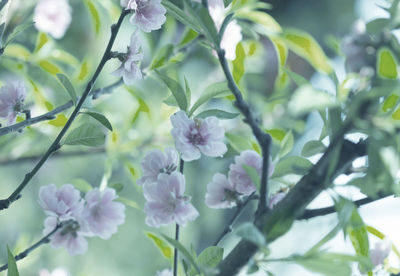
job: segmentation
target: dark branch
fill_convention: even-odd
[[[117,23],[111,27],[111,36],[102,58],[94,74],[91,79],[87,85],[85,90],[67,122],[63,128],[49,148],[45,154],[39,161],[32,171],[26,174],[23,180],[20,184],[10,196],[6,199],[0,200],[0,210],[8,208],[11,204],[19,198],[21,192],[52,154],[56,151],[61,147],[60,143],[62,139],[73,122],[79,113],[80,110],[87,97],[88,97],[99,75],[107,61],[110,59],[110,53],[118,32],[121,25],[125,16],[131,11],[123,9]]]

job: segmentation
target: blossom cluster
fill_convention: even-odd
[[[82,254],[86,252],[88,245],[85,237],[97,236],[103,239],[109,239],[113,234],[117,232],[117,226],[123,224],[125,220],[125,207],[122,203],[116,202],[117,196],[114,189],[108,188],[101,191],[97,188],[92,189],[86,193],[85,198],[82,198],[80,193],[72,184],[66,184],[58,188],[53,184],[40,187],[39,196],[39,202],[47,217],[44,222],[44,235],[48,234],[61,225],[60,229],[50,237],[50,243],[53,248],[65,247],[71,255]]]
[[[261,177],[262,167],[262,158],[258,153],[252,150],[245,150],[240,155],[235,157],[235,162],[231,165],[228,173],[228,177],[220,173],[215,174],[211,182],[207,186],[207,191],[205,201],[210,208],[231,208],[236,206],[241,197],[250,195],[256,191],[256,187],[247,171],[246,172],[245,165],[254,168],[257,172],[259,177]],[[271,208],[287,194],[283,192],[279,192],[271,197],[269,201],[269,207]],[[268,175],[271,176],[274,169],[271,158]]]
[[[19,112],[23,111],[23,105],[26,95],[26,90],[24,84],[20,81],[14,80],[7,83],[0,88],[0,117],[5,118],[8,124],[14,123],[17,116]]]

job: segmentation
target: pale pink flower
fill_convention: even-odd
[[[162,5],[160,0],[121,0],[121,6],[134,11],[134,13],[130,19],[130,22],[137,25],[142,31],[147,32],[154,30],[160,29],[163,24],[167,21],[165,16],[166,10]]]
[[[383,263],[383,262],[388,256],[391,250],[392,246],[392,244],[390,240],[386,239],[383,240],[375,243],[374,247],[370,250],[370,257],[372,262],[374,266],[377,266]]]
[[[67,220],[76,217],[82,211],[83,207],[83,202],[79,191],[70,184],[66,184],[58,188],[53,184],[41,187],[39,191],[39,203],[47,215],[53,216],[61,221]]]
[[[147,154],[144,158],[141,163],[143,175],[137,182],[138,185],[143,185],[147,183],[153,183],[157,181],[157,178],[160,173],[165,173],[169,174],[176,170],[177,166],[178,166],[179,158],[178,154],[175,149],[170,148],[165,149],[165,154],[160,150],[154,150]]]
[[[66,269],[62,268],[57,268],[50,272],[49,270],[45,269],[41,269],[39,272],[39,276],[70,276],[69,272]]]
[[[165,269],[161,271],[157,271],[156,275],[154,276],[173,276],[173,272],[169,269]]]
[[[227,26],[221,39],[220,46],[225,52],[225,57],[230,60],[234,60],[236,57],[236,47],[238,43],[242,40],[241,27],[237,24],[236,20],[232,20]],[[217,29],[218,32],[222,25],[225,18],[226,11],[223,0],[208,0],[208,6],[211,18],[212,18]]]
[[[228,175],[229,180],[233,185],[236,191],[244,195],[249,195],[255,191],[256,191],[256,187],[250,177],[245,170],[243,166],[246,165],[255,168],[261,178],[262,164],[262,159],[260,155],[256,152],[252,150],[245,150],[240,155],[235,157],[235,163],[230,165],[230,169]],[[269,176],[272,176],[273,171],[272,161],[270,157]]]
[[[213,176],[213,178],[211,182],[207,184],[207,191],[206,195],[205,202],[208,207],[218,209],[227,208],[231,208],[235,206],[239,195],[235,190],[231,182],[227,178],[226,176],[220,173],[218,173]]]
[[[284,191],[280,191],[270,196],[268,204],[268,207],[271,209],[283,199],[287,194],[288,193]]]
[[[140,51],[141,46],[141,42],[136,31],[131,36],[130,45],[128,46],[128,50],[125,59],[122,63],[120,67],[111,74],[118,77],[122,77],[125,84],[128,85],[132,85],[136,79],[142,79],[142,75],[141,70],[139,66],[140,61],[143,59],[143,55]]]
[[[175,171],[170,174],[160,174],[156,183],[152,183],[144,186],[144,195],[147,201],[144,208],[147,215],[146,220],[146,224],[153,227],[157,227],[175,222],[181,226],[185,226],[187,222],[195,220],[199,214],[197,210],[189,202],[190,198],[184,196],[185,184],[185,177],[179,172]]]
[[[47,33],[57,39],[62,38],[64,35],[71,22],[71,8],[67,0],[40,0],[36,6],[34,11],[34,15],[33,19],[35,23],[35,27],[40,31]]]
[[[125,220],[125,206],[121,203],[113,201],[117,198],[117,196],[114,189],[108,188],[102,191],[96,188],[87,192],[85,197],[86,203],[83,213],[83,220],[84,228],[103,239],[109,239],[111,235],[117,232],[117,226],[123,224]]]
[[[23,82],[19,81],[11,81],[6,84],[0,88],[0,117],[6,118],[8,124],[14,123],[16,118],[17,114],[23,110],[23,103],[25,99],[26,95],[26,90]]]
[[[185,161],[190,161],[198,159],[201,157],[201,153],[208,156],[215,157],[222,156],[227,151],[227,147],[222,141],[225,131],[219,124],[219,120],[213,116],[202,119],[197,118],[193,119],[189,119],[185,112],[181,110],[171,116],[171,122],[173,126],[171,133],[174,138],[176,147],[181,153],[181,158]]]

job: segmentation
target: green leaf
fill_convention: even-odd
[[[282,141],[284,138],[286,134],[287,133],[283,130],[279,129],[268,129],[264,131],[269,134],[274,139],[280,142],[282,142]]]
[[[238,113],[232,113],[225,111],[217,109],[209,109],[211,110],[206,110],[202,112],[195,116],[195,117],[200,118],[205,118],[210,116],[214,116],[219,118],[220,119],[231,119],[235,118],[240,114]]]
[[[239,135],[231,133],[225,133],[225,136],[233,148],[239,153],[245,150],[253,149],[252,145],[251,144],[248,139],[247,139],[241,135]]]
[[[52,120],[48,122],[49,124],[57,127],[61,127],[65,126],[66,122],[67,124],[68,118],[63,114],[58,114],[55,119]],[[52,109],[51,107],[50,109]]]
[[[82,179],[73,179],[71,182],[75,187],[76,188],[81,191],[85,193],[89,191],[93,188],[86,180]]]
[[[150,70],[153,70],[163,66],[166,64],[173,54],[174,46],[173,44],[168,44],[164,46],[163,46],[157,53],[153,59],[150,66]]]
[[[201,273],[201,269],[200,268],[193,257],[187,250],[180,242],[165,235],[162,235],[164,239],[165,239],[172,245],[180,252],[181,252],[184,257],[194,266],[197,271],[197,272]]]
[[[146,236],[153,241],[153,242],[160,251],[162,254],[166,259],[171,259],[173,256],[173,250],[164,240],[160,238],[157,234],[149,232],[146,232]]]
[[[370,34],[378,34],[382,33],[383,29],[388,26],[391,20],[388,18],[378,18],[371,21],[366,24],[367,32]]]
[[[226,82],[217,82],[219,83],[210,84],[212,85],[208,86],[199,98],[194,104],[190,110],[188,116],[190,117],[194,112],[196,110],[203,104],[208,101],[214,98],[220,97],[224,97],[232,94]]]
[[[16,37],[20,34],[26,30],[30,27],[34,25],[34,22],[32,22],[32,19],[29,19],[30,20],[26,20],[28,21],[21,24],[20,24],[16,27],[13,29],[12,33],[8,36],[6,41],[3,47],[5,47],[10,43],[15,40]]]
[[[220,247],[216,246],[212,246],[203,250],[199,255],[197,260],[199,265],[205,267],[215,267],[219,264],[223,257],[223,255],[224,249]]]
[[[90,116],[95,119],[108,129],[111,131],[113,131],[112,125],[111,124],[107,118],[102,114],[97,112],[89,111],[83,111],[80,113],[85,114],[86,114]]]
[[[198,37],[198,33],[192,29],[190,28],[186,28],[182,36],[182,38],[178,45],[180,47],[184,46],[191,42],[192,41],[196,38]]]
[[[10,250],[8,246],[7,246],[8,264],[8,269],[7,276],[19,276],[19,274],[14,256]]]
[[[56,75],[59,80],[64,87],[67,92],[70,96],[74,104],[75,106],[77,102],[77,98],[75,90],[71,82],[67,76],[61,73],[57,73]]]
[[[249,20],[259,24],[263,29],[263,34],[274,34],[279,33],[283,30],[282,29],[278,22],[271,16],[265,12],[246,9],[243,9],[238,11],[235,15],[235,17]]]
[[[181,85],[176,81],[163,74],[156,70],[155,71],[160,78],[166,85],[172,93],[172,94],[176,100],[180,109],[186,111],[187,111],[187,100],[186,95]]]
[[[247,174],[250,178],[253,183],[258,190],[260,189],[260,180],[261,182],[260,176],[255,168],[251,166],[246,165],[242,165],[243,168]]]
[[[122,183],[116,182],[118,183],[113,183],[107,186],[115,190],[116,194],[120,194],[124,188],[124,184]]]
[[[71,131],[66,138],[64,142],[64,144],[69,145],[82,145],[96,147],[104,145],[105,141],[105,135],[101,129],[98,125],[90,124],[84,124],[80,126]]]
[[[297,174],[302,175],[306,173],[311,168],[313,164],[307,159],[301,157],[295,156],[290,156],[280,161],[276,166],[273,175],[270,177],[279,177],[284,176],[288,174]]]
[[[127,206],[131,207],[138,210],[142,210],[142,208],[134,201],[133,200],[122,197],[119,197],[115,200],[122,203]]]
[[[100,16],[97,8],[94,3],[90,0],[85,0],[85,2],[88,8],[93,22],[96,35],[98,35],[100,31],[101,23]]]
[[[294,137],[292,132],[290,131],[288,132],[287,132],[281,143],[281,148],[279,152],[279,156],[280,158],[285,156],[286,155],[293,149],[294,143]]]
[[[328,59],[323,51],[319,45],[312,36],[305,32],[299,30],[291,29],[285,29],[283,36],[285,39],[289,48],[294,52],[300,56],[304,58],[313,66],[318,70],[328,74],[332,72],[332,67],[328,64]]]
[[[232,74],[234,79],[237,84],[239,84],[245,72],[244,63],[245,57],[246,57],[244,49],[242,44],[241,42],[237,44],[236,49],[236,57],[234,61],[232,62],[233,66],[233,70]]]
[[[390,94],[385,100],[382,105],[382,110],[385,112],[389,111],[391,109],[396,105],[399,98],[399,96],[395,94]]]
[[[331,259],[324,259],[316,257],[314,258],[307,258],[303,259],[303,258],[296,259],[296,262],[302,266],[306,269],[313,272],[319,273],[323,275],[330,276],[351,276],[352,271],[349,263],[344,261],[338,262]]]
[[[89,73],[89,68],[88,63],[86,60],[82,62],[78,76],[78,80],[82,81],[83,80],[87,77]]]
[[[393,112],[392,117],[394,120],[400,120],[400,107],[398,108]]]
[[[188,82],[186,78],[187,77],[184,77],[185,85],[185,93],[187,101],[187,107],[189,108],[191,104],[191,90]]]
[[[280,66],[283,66],[287,63],[286,62],[288,55],[288,49],[283,39],[275,37],[270,37],[271,41],[275,47],[279,61]]]
[[[56,65],[55,64],[50,62],[46,60],[40,60],[38,63],[39,66],[43,69],[51,74],[55,75],[59,73],[61,73],[61,69]]]
[[[169,14],[176,18],[177,20],[181,22],[186,26],[190,28],[191,28],[198,33],[202,32],[201,31],[201,28],[196,21],[195,21],[181,9],[169,0],[164,0],[166,1],[162,1],[162,5],[167,9],[168,13]]]
[[[248,222],[249,223],[244,223],[239,226],[235,232],[236,234],[245,240],[251,242],[260,247],[264,247],[266,244],[266,240],[264,236],[257,227],[253,224]]]
[[[320,153],[324,152],[326,148],[322,142],[317,140],[311,140],[313,141],[308,141],[304,146],[301,153],[304,157],[309,157],[314,155]]]
[[[383,47],[379,49],[377,61],[377,72],[380,77],[388,79],[396,79],[398,74],[397,69],[397,62],[393,54],[390,49]]]
[[[224,1],[223,0],[224,4],[225,9],[228,5],[229,7],[230,2],[231,4],[233,0],[225,0]]]
[[[37,38],[36,46],[34,52],[35,53],[37,53],[50,39],[46,33],[40,32],[39,31]]]
[[[306,79],[302,76],[292,71],[285,67],[282,67],[283,71],[288,74],[290,78],[294,81],[297,86],[301,86],[307,84],[309,84],[308,80]]]

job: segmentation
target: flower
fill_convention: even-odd
[[[80,195],[80,192],[70,184],[66,184],[58,188],[53,184],[41,187],[39,191],[39,203],[45,212],[45,213],[49,215],[57,218],[61,221],[67,220],[76,217],[82,211],[83,207],[83,202]]]
[[[165,269],[161,271],[157,271],[156,275],[154,276],[173,276],[173,272],[169,269]]]
[[[208,207],[217,209],[221,208],[231,208],[236,206],[236,202],[238,198],[238,194],[235,190],[232,183],[228,180],[226,176],[220,173],[216,173],[213,177],[212,181],[207,184],[207,190],[205,202]]]
[[[268,204],[268,207],[271,209],[277,204],[286,196],[287,192],[285,191],[280,191],[270,196]]]
[[[139,65],[138,67],[139,62],[143,59],[143,55],[140,51],[141,46],[141,42],[136,31],[131,36],[130,44],[128,48],[127,54],[120,67],[111,74],[118,77],[122,77],[125,84],[129,85],[133,85],[134,80],[142,78],[142,74]]]
[[[108,188],[102,191],[96,188],[87,192],[85,197],[86,203],[83,213],[83,220],[84,228],[89,230],[92,233],[104,239],[109,239],[111,235],[117,232],[117,226],[124,223],[125,219],[125,206],[121,203],[113,201],[117,198],[114,189]]]
[[[250,177],[247,173],[243,167],[243,165],[250,166],[256,169],[261,178],[262,164],[262,159],[260,155],[256,152],[252,150],[245,150],[240,155],[235,157],[235,163],[230,165],[230,169],[228,175],[229,180],[233,185],[236,191],[240,193],[245,195],[249,195],[254,192],[256,188]],[[269,167],[269,176],[271,176],[274,168],[271,164]],[[271,157],[269,164],[273,163],[272,162]]]
[[[370,257],[372,262],[374,266],[377,266],[383,263],[383,262],[388,256],[391,250],[392,246],[391,242],[389,239],[385,239],[382,241],[380,241],[376,243],[372,249],[370,249]]]
[[[147,183],[153,183],[157,181],[157,178],[160,173],[165,173],[169,174],[173,172],[177,168],[179,159],[178,153],[172,148],[167,148],[164,155],[161,150],[154,150],[146,155],[141,163],[142,168],[143,172],[143,175],[137,182],[138,185],[143,185]]]
[[[146,220],[146,224],[153,227],[157,227],[175,222],[181,226],[185,226],[187,222],[195,220],[199,214],[197,210],[189,202],[189,198],[183,195],[185,188],[185,177],[179,172],[175,171],[170,174],[161,173],[158,177],[157,182],[144,186],[144,195],[147,201],[144,208],[147,215]]]
[[[51,272],[49,270],[45,269],[41,269],[39,272],[39,276],[67,276],[71,275],[69,273],[66,269],[62,268],[57,268]]]
[[[241,27],[237,24],[236,20],[232,20],[227,26],[221,39],[220,47],[225,50],[225,55],[227,59],[232,60],[236,59],[236,47],[238,43],[242,40]],[[211,18],[212,18],[217,29],[219,31],[222,25],[225,18],[225,9],[223,0],[208,0],[208,6]]]
[[[40,0],[36,6],[34,11],[34,15],[33,19],[35,23],[35,27],[40,31],[47,33],[57,39],[62,38],[64,35],[71,22],[71,8],[67,0]]]
[[[147,32],[154,30],[160,29],[163,24],[165,23],[166,19],[165,14],[166,10],[161,4],[161,0],[121,0],[121,6],[134,11],[134,15],[130,18],[130,22],[137,25],[142,31]]]
[[[227,151],[226,145],[221,141],[224,136],[224,129],[219,126],[219,120],[213,116],[202,119],[196,118],[190,120],[184,111],[179,111],[171,116],[171,122],[173,126],[171,133],[175,140],[176,148],[182,153],[181,158],[185,161],[192,161],[200,158],[202,153],[208,156],[214,157],[221,156]]]
[[[84,237],[84,234],[81,230],[79,223],[72,220],[67,222],[65,226],[59,230],[50,237],[50,245],[54,248],[65,247],[70,255],[77,255],[82,254],[86,252],[88,247],[88,243]],[[46,235],[55,229],[58,223],[58,219],[53,216],[49,216],[44,222],[44,227],[43,234]]]
[[[23,103],[25,99],[26,95],[26,90],[24,85],[22,81],[11,81],[6,84],[0,88],[0,117],[6,118],[7,122],[9,125],[15,122],[17,114],[23,110]]]

